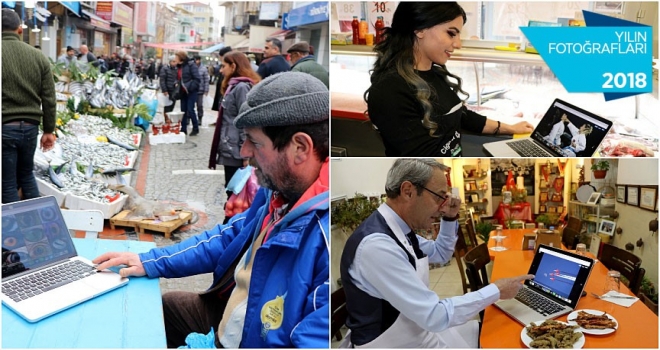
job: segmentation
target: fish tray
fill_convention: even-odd
[[[130,227],[136,230],[138,229],[138,223],[143,220],[139,219],[129,219],[125,218],[131,213],[131,210],[124,210],[114,216],[109,220],[111,229],[115,230],[115,226]]]
[[[95,201],[69,193],[68,192],[66,199],[66,208],[74,210],[100,210],[103,214],[105,219],[109,219],[122,210],[124,205],[128,198],[128,195],[121,194],[120,198],[111,203],[103,203]]]
[[[95,174],[93,178],[103,182],[109,185],[119,185],[118,180],[116,176],[113,177],[109,176],[103,176],[99,174]],[[122,175],[122,176],[128,185],[131,185],[132,177],[132,176],[134,172],[129,172],[129,173]]]
[[[145,230],[160,232],[164,233],[164,238],[169,239],[172,232],[180,227],[185,224],[190,224],[192,219],[192,212],[188,211],[180,211],[179,214],[179,219],[163,222],[156,222],[156,220],[141,220],[138,224],[139,232],[143,234],[145,233]]]
[[[181,132],[178,134],[171,133],[154,135],[149,133],[149,144],[152,145],[160,144],[181,143],[185,143],[186,139],[186,135]]]
[[[63,192],[55,186],[40,178],[36,178],[37,186],[40,194],[44,196],[49,196],[51,195],[55,197],[58,204],[61,208],[65,203],[65,201],[69,192]]]

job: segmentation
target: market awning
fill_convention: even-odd
[[[233,45],[232,46],[233,49],[239,51],[243,52],[247,52],[249,48],[250,42],[250,40],[249,39],[245,39]]]
[[[282,41],[283,41],[287,38],[286,37],[288,34],[294,32],[291,30],[287,30],[283,29],[278,31],[277,31],[268,35],[269,38],[276,38]]]
[[[146,42],[142,44],[145,45],[143,46],[158,48],[171,50],[182,49],[189,47],[198,46],[205,46],[218,44],[214,42],[205,42],[191,43],[187,42],[175,43],[158,43]]]
[[[213,53],[223,48],[225,45],[224,43],[220,43],[216,45],[215,45],[200,51],[200,53],[206,53],[208,54]]]
[[[59,1],[60,4],[66,8],[71,12],[76,15],[76,16],[81,17],[80,12],[80,2],[74,1]]]

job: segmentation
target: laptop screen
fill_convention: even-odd
[[[526,285],[542,293],[550,296],[561,301],[565,304],[575,307],[590,273],[593,264],[593,260],[564,251],[558,249],[545,246],[540,246],[535,256],[529,273],[534,274],[536,278],[525,282]]]
[[[54,197],[50,196],[2,205],[2,277],[5,278],[27,270],[32,270],[50,263],[76,256],[76,251],[60,210]]]
[[[538,125],[532,135],[532,138],[545,145],[559,155],[567,157],[589,157],[593,155],[611,127],[612,122],[560,100],[556,99]]]

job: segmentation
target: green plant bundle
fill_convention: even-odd
[[[537,215],[536,222],[539,223],[543,223],[546,227],[553,226],[557,227],[559,223],[559,215],[550,213],[545,213],[538,216]]]
[[[375,211],[376,211],[382,202],[378,199],[370,199],[360,193],[356,193],[355,197],[337,202],[333,207],[332,212],[332,224],[337,226],[345,232],[351,232],[354,230]]]
[[[486,222],[481,222],[476,224],[475,230],[478,238],[482,239],[486,244],[489,240],[490,233],[493,229],[494,228],[493,224]]]
[[[608,171],[610,168],[610,163],[606,160],[602,160],[592,163],[591,170],[594,171],[601,170]]]
[[[652,300],[653,302],[657,304],[658,302],[658,292],[655,286],[651,280],[647,277],[645,276],[641,282],[640,291]]]

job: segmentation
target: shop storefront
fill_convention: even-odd
[[[111,47],[117,46],[132,45],[133,43],[133,17],[134,9],[120,2],[98,1],[96,6],[97,11],[96,15],[106,21],[111,23],[116,26],[120,26],[118,38],[112,41],[113,45]]]
[[[329,69],[329,57],[328,26],[330,11],[329,3],[325,2],[315,2],[297,7],[294,3],[294,8],[283,16],[283,29],[292,30],[296,30],[296,41],[306,41],[316,49],[315,54],[318,63]]]

